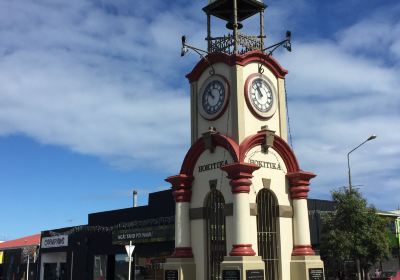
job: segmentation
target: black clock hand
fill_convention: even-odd
[[[211,91],[210,89],[209,94],[212,98],[213,99],[215,99],[215,97],[212,93],[212,89]]]
[[[259,94],[259,97],[262,98],[263,96],[263,95],[258,85],[256,88]]]

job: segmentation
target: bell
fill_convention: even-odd
[[[228,21],[226,25],[226,28],[232,30],[234,29],[234,22],[232,21]],[[238,30],[242,29],[243,25],[242,23],[238,22],[237,23],[238,26],[237,27]]]

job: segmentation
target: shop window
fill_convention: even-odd
[[[129,263],[127,260],[127,255],[125,254],[118,254],[116,255],[115,256],[115,275],[114,279],[119,280],[128,280],[129,268]],[[132,270],[131,275],[133,275],[134,271],[134,262],[132,262]]]
[[[107,280],[106,276],[107,274],[107,255],[96,255],[94,256],[94,260],[93,279],[96,280]]]

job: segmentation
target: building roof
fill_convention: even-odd
[[[388,211],[392,213],[400,216],[400,210],[395,210],[391,211]]]
[[[167,190],[151,193],[149,195],[148,205],[108,211],[88,214],[88,226],[113,226],[120,223],[127,223],[135,221],[151,219],[161,217],[169,217],[175,215],[175,203],[174,198],[172,194],[172,189],[167,189]]]
[[[396,211],[385,211],[377,210],[377,214],[382,216],[389,217],[400,217],[400,213]]]
[[[40,244],[40,234],[37,234],[33,235],[20,238],[13,240],[6,241],[1,243],[0,246],[0,250],[8,249],[19,248],[27,246],[36,246]]]

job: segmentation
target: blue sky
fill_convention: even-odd
[[[131,206],[131,191],[136,188],[139,192],[139,204],[147,204],[147,193],[170,187],[163,179],[177,173],[189,143],[189,87],[184,75],[189,72],[199,57],[193,54],[180,58],[180,36],[186,34],[190,43],[200,47],[205,47],[205,16],[201,10],[207,1],[131,1],[123,0],[101,1],[77,0],[0,0],[0,170],[1,206],[0,239],[11,239],[49,229],[86,223],[88,213]],[[311,198],[329,198],[330,190],[347,184],[347,153],[374,132],[379,137],[351,155],[353,182],[376,207],[386,210],[395,209],[400,203],[400,16],[400,5],[397,0],[355,0],[321,1],[293,0],[266,2],[269,6],[266,13],[266,33],[271,44],[281,39],[287,29],[293,31],[293,53],[277,52],[276,57],[289,72],[286,82],[294,150],[303,169],[319,174],[312,182]],[[244,21],[245,30],[255,30],[255,21]],[[223,28],[217,22],[215,34],[223,34]]]

